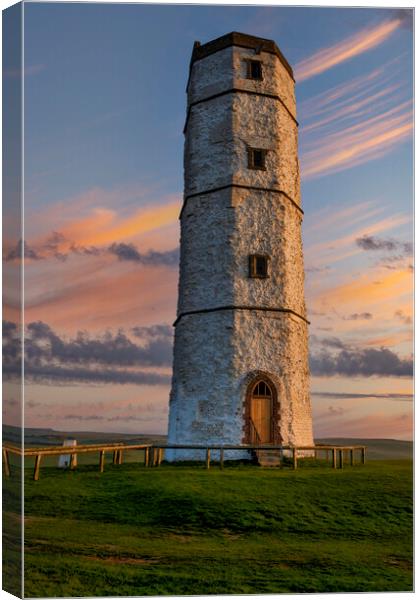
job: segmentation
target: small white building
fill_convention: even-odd
[[[68,455],[61,455],[59,456],[58,465],[59,468],[70,468],[71,464],[71,456],[70,454]],[[73,447],[77,446],[77,441],[72,439],[68,439],[63,441],[63,447]],[[77,454],[74,454],[72,466],[75,467],[77,466]]]
[[[313,445],[308,358],[308,330],[304,294],[304,274],[301,229],[302,217],[298,155],[298,136],[293,71],[274,41],[238,33],[231,33],[202,45],[198,41],[194,45],[190,67],[184,155],[185,185],[184,202],[181,213],[181,251],[178,308],[175,329],[173,376],[170,400],[168,444],[256,444]],[[166,451],[167,460],[202,458],[202,451]]]

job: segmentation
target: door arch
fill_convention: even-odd
[[[279,431],[279,408],[276,388],[270,378],[261,373],[254,377],[247,387],[245,411],[245,443],[252,445],[265,444],[263,445],[277,444],[281,443]]]

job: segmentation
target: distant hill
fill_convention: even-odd
[[[344,438],[340,438],[320,438],[315,440],[316,443],[334,444],[341,445],[362,445],[367,446],[367,460],[373,460],[402,459],[411,459],[413,456],[413,442],[400,440],[388,439]]]
[[[76,440],[79,444],[124,442],[129,443],[165,443],[166,436],[155,434],[140,434],[112,433],[81,431],[57,431],[53,429],[45,428],[25,428],[25,446],[39,446],[62,445],[63,441],[70,438]],[[19,428],[7,425],[3,425],[3,440],[16,444],[21,444],[21,434]]]
[[[66,438],[76,439],[79,444],[118,442],[135,443],[166,443],[166,436],[157,434],[137,434],[76,431],[58,431],[48,428],[25,428],[25,446],[38,446],[61,445]],[[367,445],[367,460],[406,459],[411,459],[413,455],[413,442],[400,440],[388,439],[338,438],[318,438],[314,441],[319,444],[354,445]],[[20,444],[20,429],[12,426],[3,425],[3,440],[16,444]]]

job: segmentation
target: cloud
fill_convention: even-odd
[[[413,374],[413,362],[411,358],[401,358],[396,354],[388,349],[384,348],[375,349],[373,348],[361,349],[363,350],[351,349],[343,349],[337,355],[325,350],[310,356],[310,367],[312,375],[324,377],[340,376],[349,377],[369,377],[373,376],[394,377],[411,377]]]
[[[412,91],[407,79],[402,74],[406,64],[406,55],[400,55],[368,73],[329,89],[308,99],[300,105],[299,118],[301,124],[302,172],[306,178],[316,178],[328,173],[338,172],[381,157],[393,150],[396,146],[406,141],[410,137],[413,124],[412,111]]]
[[[142,253],[133,243],[117,243],[115,242],[108,247],[86,246],[82,246],[70,241],[60,232],[53,232],[43,243],[35,247],[30,246],[26,241],[23,245],[24,257],[27,259],[39,261],[54,258],[60,261],[65,261],[70,255],[87,256],[97,256],[110,254],[117,257],[121,261],[129,261],[146,265],[157,266],[161,265],[176,268],[178,267],[179,259],[179,249],[177,248],[167,251],[160,251],[152,250]],[[20,239],[16,245],[8,249],[3,257],[6,262],[22,259],[22,242]]]
[[[354,313],[346,317],[344,315],[343,319],[346,320],[369,320],[373,318],[372,314],[368,312],[365,312],[361,313]]]
[[[401,242],[392,238],[385,239],[369,235],[365,235],[362,237],[356,238],[356,245],[365,251],[372,252],[382,252],[381,260],[377,264],[381,267],[391,270],[412,270],[412,265],[407,265],[407,259],[413,256],[413,244],[410,242]],[[393,252],[397,254],[387,254]]]
[[[390,400],[394,400],[413,401],[413,393],[364,393],[350,393],[332,392],[314,391],[316,392],[311,392],[311,396],[324,397],[338,399],[350,399],[367,398],[365,399],[373,398]]]
[[[179,261],[179,248],[164,252],[160,252],[151,250],[149,252],[141,254],[133,244],[115,243],[108,248],[108,252],[117,256],[120,261],[130,261],[148,265],[165,265],[171,267],[178,267]]]
[[[105,417],[101,415],[83,415],[71,414],[67,414],[62,417],[62,419],[67,420],[91,421],[101,421],[105,419]]]
[[[407,325],[411,325],[413,321],[411,316],[406,314],[401,310],[397,310],[394,314],[394,316],[398,318],[400,320],[405,324]]]
[[[396,9],[395,13],[400,20],[402,29],[406,29],[409,30],[413,30],[413,21],[414,9],[408,9],[402,8],[400,9]]]
[[[68,414],[61,417],[65,420],[80,421],[94,421],[117,422],[140,422],[153,421],[156,417],[150,417],[138,416],[131,414],[126,414],[109,417],[105,417],[101,415],[86,415],[72,414]]]
[[[402,251],[406,255],[412,256],[413,250],[413,244],[408,242],[403,243],[391,238],[385,239],[369,235],[365,235],[356,239],[356,244],[365,251],[384,251],[388,252],[397,251]]]
[[[315,425],[315,434],[317,438],[330,437],[367,438],[373,438],[412,439],[413,431],[412,416],[408,414],[401,414],[397,415],[393,414],[374,413],[349,419],[348,415],[339,419],[335,419],[332,427],[321,414],[321,418],[314,417]]]
[[[345,411],[344,410],[342,407],[339,407],[329,406],[328,409],[329,414],[333,416],[339,416],[343,415]]]
[[[38,363],[42,360],[52,361],[57,360],[64,363],[112,365],[125,366],[170,366],[172,359],[172,330],[169,326],[165,326],[158,330],[154,328],[145,336],[146,340],[143,346],[130,340],[127,334],[121,330],[114,334],[107,332],[98,337],[93,337],[84,332],[78,332],[74,338],[66,339],[59,336],[45,323],[40,322],[28,323],[25,344],[25,356],[27,360]]]
[[[360,252],[362,248],[355,249],[355,239],[363,237],[373,237],[374,234],[396,228],[411,221],[410,215],[401,213],[397,213],[368,225],[361,226],[356,230],[341,236],[334,239],[328,239],[330,232],[323,236],[322,241],[308,246],[306,252],[310,255],[316,255],[332,262],[339,260],[344,257],[336,250],[344,248],[344,256],[351,256]],[[337,226],[332,229],[334,234],[338,228]]]
[[[375,312],[388,301],[396,302],[398,298],[412,293],[412,275],[405,269],[403,270],[393,271],[385,275],[376,273],[370,274],[364,274],[352,281],[345,282],[335,287],[324,289],[320,291],[317,298],[313,299],[313,305],[319,304],[322,309],[326,310],[326,302],[331,306],[347,306],[365,313],[365,309],[373,307]]]
[[[17,369],[20,369],[21,363],[21,341],[17,324],[10,321],[4,320],[2,329],[3,331],[3,350],[2,354],[3,368],[5,370],[15,365]]]
[[[101,208],[96,208],[87,215],[77,220],[73,220],[59,228],[66,239],[75,240],[76,245],[93,246],[112,244],[117,240],[121,240],[144,234],[171,224],[176,224],[181,203],[177,201],[161,205],[141,208],[128,216],[122,218],[113,210]]]
[[[299,121],[305,121],[312,117],[321,116],[327,114],[333,114],[336,110],[348,105],[352,105],[354,101],[369,95],[375,93],[376,89],[383,89],[389,82],[393,75],[392,66],[399,61],[401,57],[397,57],[366,74],[358,76],[332,87],[305,100],[299,106]]]
[[[344,121],[356,116],[359,118],[370,114],[373,106],[377,111],[379,107],[383,108],[394,102],[397,97],[395,93],[398,89],[401,89],[401,84],[395,84],[386,87],[375,93],[366,96],[358,100],[354,97],[342,103],[343,107],[336,106],[323,118],[315,121],[302,127],[301,132],[307,135],[310,132],[324,127],[329,126],[338,121]]]
[[[18,240],[18,242],[14,246],[4,249],[3,256],[3,260],[7,262],[14,261],[21,261],[23,256],[26,258],[34,260],[39,260],[43,257],[38,254],[35,250],[29,247],[26,241],[22,244],[22,240]]]
[[[294,69],[296,80],[300,82],[314,76],[322,73],[337,65],[349,60],[381,44],[389,38],[396,29],[402,25],[405,20],[401,17],[391,20],[384,21],[378,25],[372,27],[368,27],[346,38],[336,44],[320,50],[316,52],[310,57],[299,62]]]
[[[361,221],[366,221],[372,217],[376,217],[383,210],[379,207],[375,207],[372,201],[368,201],[358,202],[353,200],[351,204],[345,207],[334,205],[328,205],[309,216],[305,222],[304,229],[306,235],[319,233],[324,234],[324,232],[330,233],[331,231],[344,226],[348,228],[356,224]]]
[[[326,266],[310,266],[305,268],[305,272],[310,273],[323,273],[327,272],[331,270],[331,267],[328,265],[324,265]]]
[[[344,126],[333,132],[317,137],[309,144],[303,144],[302,169],[302,176],[307,179],[314,178],[341,171],[383,157],[401,143],[409,139],[413,128],[411,101],[408,101],[368,119],[361,120],[355,125]]]
[[[68,368],[61,366],[48,365],[42,366],[29,365],[25,367],[25,377],[35,382],[49,385],[104,384],[111,384],[158,385],[168,385],[170,382],[170,376],[156,373],[138,372],[132,372],[127,370],[101,369]],[[11,376],[15,373],[7,371],[6,374]]]
[[[315,342],[315,343],[324,347],[340,349],[342,349],[346,348],[346,347],[345,343],[338,338],[337,337],[319,338],[315,335],[311,335],[311,342]]]
[[[169,383],[169,376],[159,373],[139,371],[139,367],[170,368],[172,361],[172,328],[167,325],[156,325],[149,327],[136,328],[130,332],[135,339],[141,339],[141,343],[134,342],[122,329],[116,333],[106,332],[99,336],[93,337],[84,332],[78,332],[74,338],[62,338],[46,323],[40,321],[27,324],[25,335],[25,376],[37,381],[49,383],[58,381],[62,382],[123,383],[158,385]],[[5,375],[17,377],[20,372],[20,351],[17,325],[5,321],[3,354]]]

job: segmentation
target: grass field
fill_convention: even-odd
[[[242,593],[404,591],[412,590],[412,462],[408,460],[372,462],[339,471],[319,464],[293,471],[244,466],[227,467],[222,471],[216,468],[162,466],[158,469],[146,469],[137,463],[127,463],[120,466],[108,465],[104,474],[99,474],[95,466],[83,465],[73,472],[44,467],[39,482],[31,481],[32,469],[27,469],[25,492],[25,595],[30,596],[69,596]],[[13,478],[4,482],[6,494],[13,493]]]

